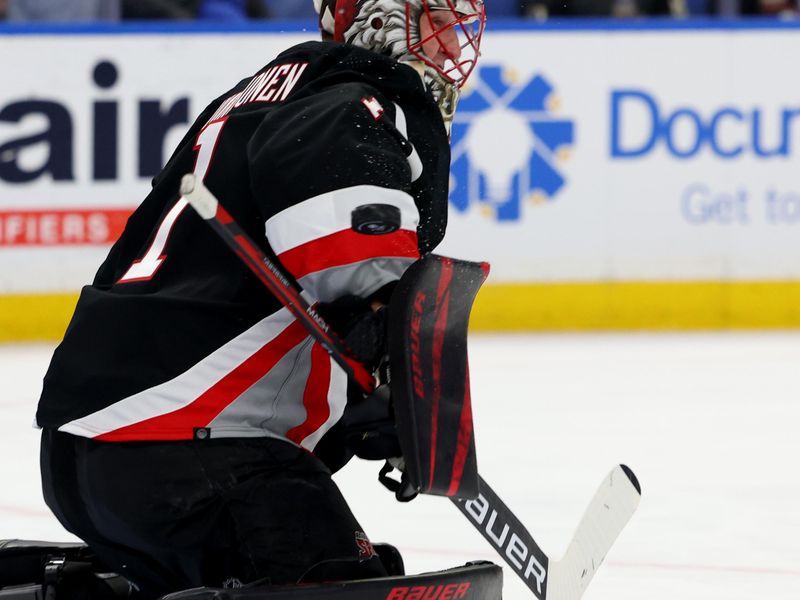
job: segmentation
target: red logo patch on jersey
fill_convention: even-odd
[[[366,560],[378,555],[365,533],[356,530],[355,535],[355,542],[358,549],[359,560]]]

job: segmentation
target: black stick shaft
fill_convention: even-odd
[[[462,500],[451,498],[451,500],[530,589],[539,600],[546,600],[547,591],[549,559],[541,549],[527,530],[512,512],[485,481],[479,475],[479,497],[473,500]]]

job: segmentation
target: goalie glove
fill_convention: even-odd
[[[366,460],[381,460],[400,457],[402,453],[396,431],[393,411],[389,389],[389,385],[381,385],[368,397],[358,401],[348,403],[342,418],[342,423],[344,430],[345,442],[348,448],[354,455]]]
[[[318,309],[319,313],[340,337],[344,343],[347,353],[371,370],[375,370],[388,353],[387,330],[388,310],[385,305],[373,310],[373,300],[352,295],[347,295],[330,302],[319,304]]]
[[[395,493],[396,499],[401,502],[408,502],[417,496],[418,491],[411,484],[404,471],[404,461],[396,431],[389,385],[380,385],[373,394],[361,401],[348,406],[342,419],[345,432],[345,437],[348,449],[360,458],[368,460],[386,460],[379,473],[378,479],[386,488]],[[400,480],[394,479],[388,475],[396,468],[401,472]]]

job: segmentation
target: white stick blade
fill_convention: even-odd
[[[550,568],[547,600],[579,600],[616,539],[635,512],[641,498],[640,486],[633,472],[625,465],[617,465],[605,479],[593,498],[578,526],[574,536],[562,559],[551,563]]]
[[[181,180],[180,191],[181,195],[186,199],[202,218],[208,220],[213,218],[216,214],[218,205],[218,201],[214,196],[207,188],[202,181],[192,174],[185,174]]]

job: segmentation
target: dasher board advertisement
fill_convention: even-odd
[[[796,173],[800,151],[800,91],[793,77],[800,24],[780,21],[629,24],[603,21],[547,24],[490,22],[482,46],[482,59],[463,92],[453,128],[449,230],[437,253],[492,263],[487,293],[496,285],[534,286],[581,285],[597,290],[618,283],[686,284],[800,283],[800,182]],[[0,66],[0,201],[0,295],[74,294],[90,280],[132,211],[148,192],[150,182],[201,108],[240,79],[253,74],[284,48],[316,37],[316,30],[265,24],[232,29],[194,25],[42,28],[27,31],[7,26],[0,30],[0,51],[15,60],[0,61]],[[770,288],[769,293],[786,296],[786,289]]]

